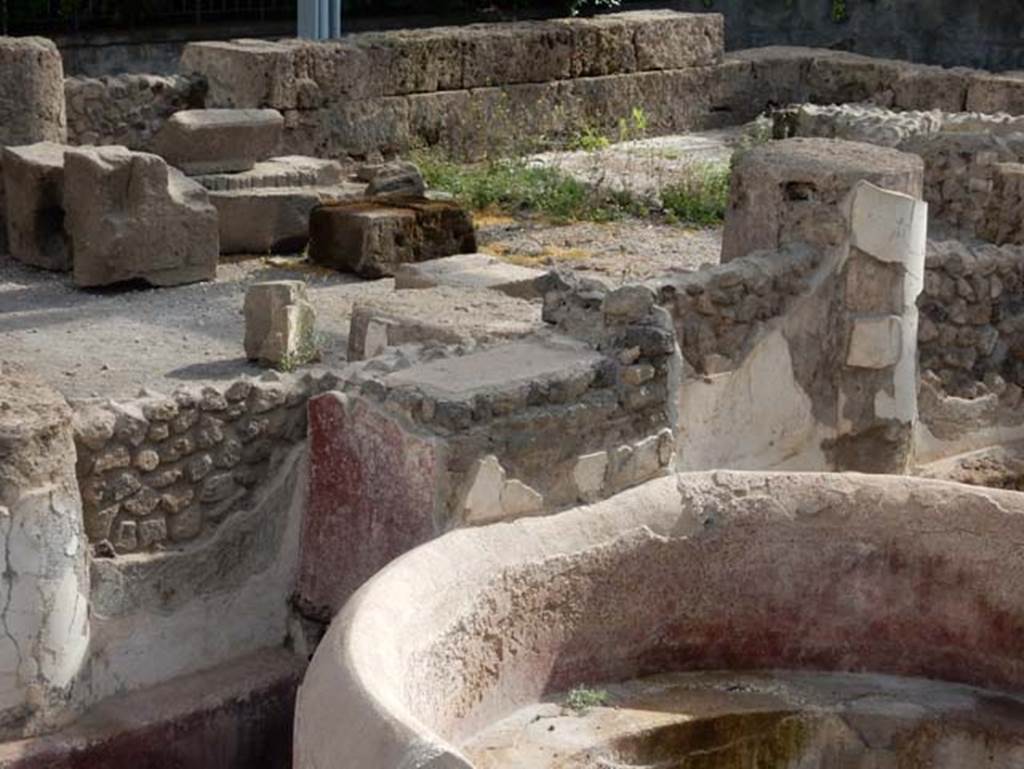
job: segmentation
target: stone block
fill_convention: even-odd
[[[209,202],[206,190],[154,155],[134,152],[117,146],[98,148],[70,148],[65,155],[65,226],[71,244],[74,282],[81,287],[101,286],[136,279],[158,286],[175,285],[214,278],[219,254],[217,211]]]
[[[152,150],[188,175],[201,175],[250,171],[258,161],[265,160],[274,154],[280,144],[284,121],[281,113],[271,109],[202,109],[179,111],[167,120],[152,140]]]
[[[343,184],[329,187],[271,187],[209,192],[209,199],[218,212],[221,254],[300,253],[306,246],[309,239],[310,214],[316,206],[363,199],[365,185]]]
[[[1002,74],[976,73],[969,79],[966,102],[966,109],[971,112],[994,113],[1008,113],[1012,115],[1024,115],[1024,78]]]
[[[884,317],[859,317],[854,319],[846,360],[848,366],[859,368],[878,369],[888,368],[897,364],[901,356],[902,336],[901,320],[899,316],[886,316]]]
[[[293,365],[307,362],[316,356],[315,326],[316,312],[307,299],[305,283],[298,281],[273,281],[253,284],[247,291],[244,304],[245,326],[245,351],[248,358],[270,366]]]
[[[202,76],[208,84],[207,106],[219,108],[257,108],[294,109],[298,107],[298,88],[295,61],[300,41],[274,41],[251,39],[240,39],[229,41],[196,42],[186,45],[179,67],[182,74]]]
[[[497,25],[472,25],[462,29],[463,88],[474,88],[521,83],[558,81],[570,78],[572,73],[573,43],[572,29],[562,25],[532,21]]]
[[[53,41],[39,37],[0,37],[0,146],[15,146],[47,141],[62,143],[66,140],[66,115],[62,56]]]
[[[400,161],[394,161],[377,167],[370,176],[366,192],[369,197],[405,197],[409,198],[422,197],[426,191],[426,186],[420,171],[414,163]]]
[[[476,290],[448,286],[411,291],[397,291],[385,297],[359,301],[353,308],[348,344],[348,360],[360,360],[377,356],[387,347],[416,343],[455,344],[474,342],[486,343],[529,336],[542,328],[540,307],[536,304],[487,290]]]
[[[311,212],[309,256],[315,262],[370,278],[392,275],[400,264],[426,261],[460,253],[476,252],[476,240],[471,218],[465,210],[452,202],[417,199],[408,199],[385,204],[369,202],[319,206]]]
[[[858,181],[867,181],[886,190],[904,193],[917,200],[923,196],[924,164],[920,156],[888,148],[838,140],[794,138],[770,143],[741,154],[734,165],[723,239],[722,261],[727,261],[761,250],[774,250],[788,243],[804,242],[816,248],[831,249],[846,241],[848,228],[843,203]]]
[[[285,188],[341,185],[344,180],[344,174],[341,165],[336,161],[304,156],[284,156],[258,162],[249,170],[236,173],[220,173],[200,175],[193,178],[207,190],[229,192],[268,188]]]
[[[2,167],[4,188],[14,191],[7,202],[7,231],[11,256],[26,264],[50,270],[67,271],[71,268],[70,255],[67,247],[64,230],[64,145],[48,142],[18,147],[9,147],[3,150]]]
[[[724,56],[725,40],[724,16],[712,13],[687,14],[666,10],[654,10],[616,14],[611,17],[625,19],[634,26],[637,63],[638,71],[680,69],[717,64]]]
[[[418,264],[401,265],[395,273],[395,289],[416,289],[446,286],[471,290],[489,289],[522,299],[542,299],[547,272],[504,262],[487,254],[477,253],[456,255]]]

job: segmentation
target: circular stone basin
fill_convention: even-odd
[[[692,744],[727,745],[719,730],[753,743],[762,737],[775,765],[740,752],[735,767],[930,769],[1024,766],[1015,739],[1023,717],[1015,693],[1024,693],[1024,494],[923,479],[847,474],[711,472],[661,478],[600,503],[554,515],[450,532],[394,561],[359,590],[335,619],[307,671],[295,711],[295,769],[482,769],[487,754],[472,747],[499,722],[582,683],[636,681],[654,675],[716,670],[782,670],[884,675],[948,681],[932,692],[926,683],[894,681],[859,698],[802,682],[797,673],[765,677],[751,692],[706,691],[702,701],[721,709],[721,716],[688,722],[662,703],[650,705],[648,729],[627,720],[616,742],[610,725],[581,734],[571,750],[564,746],[565,769],[592,765],[734,769],[728,764],[680,763],[679,754]],[[882,756],[877,763],[836,763],[835,752],[855,745],[853,734]],[[932,763],[902,763],[891,756],[905,750],[936,751]],[[992,759],[974,760],[976,745],[992,743]],[[1005,696],[957,689],[956,684],[1012,693]],[[891,686],[911,692],[894,699]],[[693,727],[704,722],[712,737]]]
[[[478,769],[777,769],[785,767],[814,767],[818,769],[871,769],[913,767],[933,769],[1008,769],[1024,766],[1024,698],[956,684],[879,675],[768,671],[743,673],[717,672],[666,674],[563,695],[522,708],[462,744],[463,752]],[[602,700],[605,704],[586,706],[586,698]]]

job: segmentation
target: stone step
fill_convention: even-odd
[[[180,111],[171,116],[153,138],[152,150],[188,175],[199,175],[248,171],[258,162],[273,156],[280,142],[284,123],[281,113],[270,109],[201,109]]]
[[[394,292],[383,297],[359,301],[353,307],[348,344],[348,360],[361,360],[377,356],[388,347],[418,343],[452,344],[485,343],[526,337],[543,329],[540,305],[487,290],[470,290],[452,287],[438,287],[428,289]]]
[[[346,179],[341,164],[335,161],[301,156],[284,156],[258,162],[249,170],[236,173],[225,173],[205,174],[194,177],[197,182],[210,191],[224,192],[270,188],[321,186],[339,185]]]
[[[395,273],[395,289],[420,289],[444,286],[474,290],[489,289],[522,299],[538,299],[543,297],[545,279],[549,272],[504,262],[489,254],[476,253],[457,255],[422,263],[401,265]]]

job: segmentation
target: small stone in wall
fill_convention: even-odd
[[[119,551],[134,551],[138,546],[138,538],[137,525],[135,521],[121,521],[118,527],[114,545]]]
[[[167,529],[170,539],[175,542],[191,540],[198,536],[201,532],[203,519],[202,513],[197,505],[186,509],[180,513],[167,517]]]
[[[584,502],[592,502],[600,499],[604,487],[605,477],[608,465],[608,455],[606,451],[602,451],[578,457],[573,472],[573,477],[576,484],[579,499]]]
[[[315,311],[307,299],[305,284],[300,281],[273,281],[255,284],[247,291],[244,308],[246,323],[245,350],[248,358],[273,367],[290,368],[315,360],[319,354],[315,338]],[[233,400],[229,391],[228,400]]]
[[[160,518],[150,519],[140,522],[138,530],[140,547],[145,548],[149,548],[158,543],[167,539],[167,530],[165,518]]]

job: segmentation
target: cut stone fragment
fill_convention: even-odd
[[[219,217],[221,254],[299,253],[305,248],[309,240],[310,213],[316,206],[360,199],[364,193],[364,184],[342,184],[328,187],[270,187],[209,192],[210,202],[216,207]]]
[[[32,145],[4,148],[2,157],[3,185],[13,192],[7,199],[7,229],[10,255],[17,260],[29,265],[55,271],[68,271],[72,267],[64,233],[64,145],[51,142],[41,142]]]
[[[549,275],[545,271],[507,263],[487,254],[477,253],[456,255],[418,264],[402,264],[395,272],[395,289],[416,289],[448,286],[469,289],[490,289],[521,299],[538,299],[543,297],[545,278]]]
[[[301,156],[284,156],[258,162],[250,170],[234,173],[215,173],[197,176],[195,180],[210,191],[228,191],[251,190],[266,188],[286,188],[340,185],[344,179],[343,169],[337,161]]]
[[[460,344],[470,342],[490,342],[525,337],[542,329],[540,305],[506,296],[493,291],[439,287],[413,291],[397,291],[384,297],[357,302],[353,308],[348,345],[349,360],[359,360],[376,356],[387,347],[415,343]]]
[[[426,191],[426,186],[419,168],[412,162],[398,161],[383,164],[376,168],[370,177],[366,195],[373,197],[422,197]]]
[[[244,312],[246,324],[245,351],[248,358],[272,366],[280,366],[284,364],[298,365],[314,358],[317,353],[315,339],[315,311],[307,299],[305,283],[298,281],[273,281],[251,285],[246,294]]]
[[[179,111],[170,117],[154,137],[152,146],[155,152],[188,175],[201,175],[249,171],[260,161],[271,157],[278,148],[283,130],[283,118],[277,110],[263,109],[204,109]]]
[[[310,219],[310,241],[309,254],[312,260],[320,264],[355,273],[367,279],[393,275],[400,264],[421,262],[462,253],[472,253],[477,250],[475,233],[470,215],[455,203],[422,199],[406,199],[385,204],[368,202],[321,206],[313,210]]]
[[[214,278],[219,254],[217,213],[203,188],[154,155],[130,151],[123,146],[93,148],[69,148],[65,155],[65,226],[71,245],[74,281],[81,287],[101,286],[140,278],[154,286],[170,286]]]

